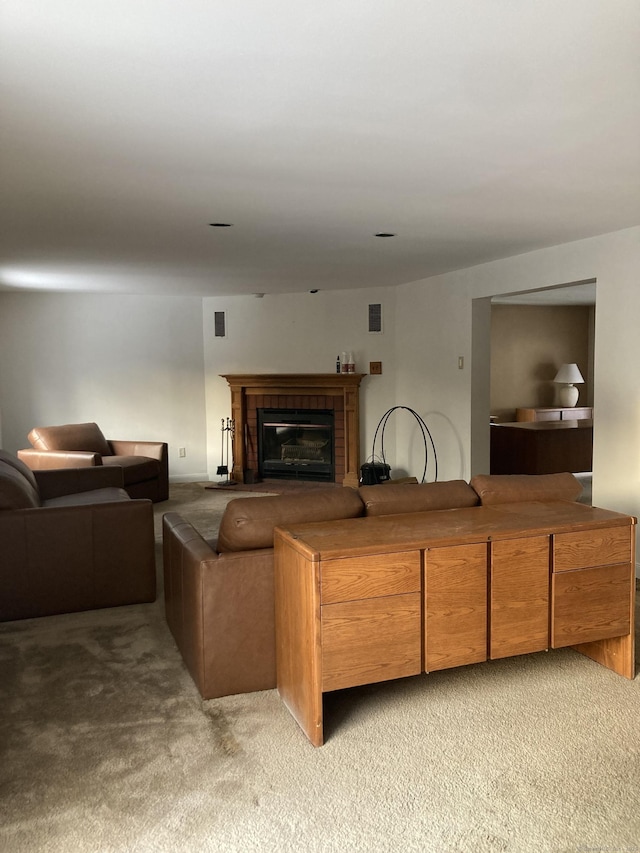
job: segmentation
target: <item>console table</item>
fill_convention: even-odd
[[[323,692],[505,657],[570,646],[628,679],[634,678],[635,518],[578,503],[560,502],[500,505],[309,524],[275,530],[275,566],[277,685],[281,698],[314,746],[323,745]]]

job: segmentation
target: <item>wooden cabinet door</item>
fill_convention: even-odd
[[[328,604],[322,607],[322,692],[419,674],[422,670],[421,633],[422,624],[420,592]]]
[[[550,545],[548,535],[491,542],[491,557],[490,655],[492,659],[540,651],[549,648],[549,596],[550,574]]]
[[[425,628],[424,651],[426,672],[484,661],[487,657],[487,543],[452,546],[430,549],[425,552]]]

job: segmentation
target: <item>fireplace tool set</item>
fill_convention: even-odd
[[[227,479],[219,482],[219,485],[236,485],[236,481],[228,479],[229,471],[229,439],[233,439],[235,431],[235,420],[227,416],[226,423],[224,418],[221,419],[221,463],[217,468],[217,475],[222,476],[227,474]]]

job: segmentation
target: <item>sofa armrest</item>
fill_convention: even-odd
[[[168,444],[163,442],[143,441],[107,440],[115,456],[140,456],[147,457],[162,461],[168,457]]]
[[[2,544],[2,559],[0,563],[0,621],[153,601],[156,595],[155,552],[152,503],[146,499],[80,506],[26,509],[0,513],[0,540]]]
[[[41,451],[33,449],[22,449],[17,452],[17,457],[33,470],[102,466],[102,459],[99,453],[80,451]]]
[[[37,470],[33,472],[37,482],[41,500],[43,501],[62,496],[111,487],[123,488],[123,469],[117,466],[101,466],[86,468],[67,468],[43,470]]]
[[[153,501],[161,501],[169,499],[169,477],[168,444],[164,442],[142,441],[122,441],[114,440],[108,442],[114,456],[139,456],[151,458],[159,461],[159,473],[156,492],[153,497]]]
[[[275,655],[275,622],[273,548],[217,554],[191,524],[175,513],[166,513],[163,518],[164,583],[166,619],[187,667],[203,698],[208,699],[233,694],[274,688],[276,684]]]

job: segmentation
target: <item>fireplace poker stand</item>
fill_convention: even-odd
[[[232,440],[235,432],[235,420],[227,416],[226,423],[224,418],[221,419],[221,463],[217,469],[217,475],[222,476],[229,475],[229,446],[230,436]],[[219,481],[218,485],[222,485],[226,486],[237,485],[236,481],[229,479]]]

